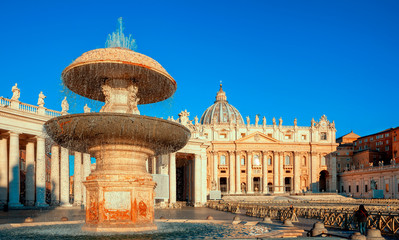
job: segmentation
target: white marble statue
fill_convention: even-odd
[[[37,104],[38,106],[43,107],[45,103],[44,100],[46,97],[43,93],[42,90],[39,94],[39,96]]]
[[[20,96],[20,90],[17,86],[17,82],[12,88],[13,95],[12,96],[11,100],[13,100],[18,101],[18,100]]]
[[[255,125],[258,126],[259,118],[257,114],[255,117]]]

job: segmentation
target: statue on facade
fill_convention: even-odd
[[[18,101],[18,100],[20,96],[20,90],[17,86],[17,82],[12,88],[12,92],[13,94],[11,100],[13,100]]]
[[[217,185],[215,181],[211,181],[211,190],[213,191],[217,190]]]
[[[297,118],[295,118],[294,121],[294,126],[297,126]]]
[[[194,120],[195,125],[198,125],[198,117],[196,116],[195,115]]]
[[[43,107],[45,102],[44,103],[44,99],[47,97],[43,94],[42,90],[39,94],[39,96],[37,104],[38,106]]]
[[[279,122],[279,126],[282,126],[283,121],[281,117],[280,116]]]
[[[274,126],[275,124],[276,126],[276,120],[274,116],[272,120]]]
[[[69,109],[69,105],[67,101],[67,97],[65,96],[61,104],[62,110],[61,112],[63,113],[67,113],[67,112]]]
[[[258,122],[259,120],[258,113],[255,117],[255,126],[258,126]]]
[[[91,108],[87,106],[89,105],[85,104],[84,109],[84,113],[90,113],[91,112]]]
[[[250,123],[250,119],[248,115],[246,118],[247,125],[251,124]]]
[[[315,126],[315,122],[314,118],[312,118],[311,123],[311,127],[314,127]]]
[[[263,120],[263,126],[267,125],[266,124],[266,117],[264,115]]]
[[[190,113],[185,110],[178,114],[179,118],[179,120],[181,124],[186,126],[187,125],[190,123],[189,118],[190,117],[188,117]]]
[[[377,189],[376,188],[376,181],[373,179],[371,179],[370,182],[370,188],[373,190]]]

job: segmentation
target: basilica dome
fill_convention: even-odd
[[[220,123],[244,124],[243,118],[239,112],[235,107],[228,103],[225,93],[222,88],[222,84],[220,84],[220,89],[217,94],[214,104],[207,108],[205,112],[202,115],[200,121],[201,124],[222,124]]]

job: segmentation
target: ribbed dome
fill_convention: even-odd
[[[201,117],[200,122],[202,124],[218,124],[223,123],[244,124],[243,118],[237,109],[233,106],[228,103],[226,95],[222,88],[222,84],[220,84],[220,89],[216,96],[216,100],[213,105],[207,108]]]

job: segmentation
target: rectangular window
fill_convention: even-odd
[[[368,185],[366,183],[365,188],[365,193],[369,192],[368,191]]]
[[[359,146],[359,150],[362,150],[362,148],[363,147]]]
[[[339,162],[337,165],[338,170],[339,169],[340,169],[341,166]]]
[[[389,137],[389,133],[387,133],[386,132],[385,137]]]
[[[268,173],[272,173],[272,170],[268,170]]]
[[[225,134],[220,134],[220,139],[225,139],[227,135]]]
[[[322,132],[320,136],[320,139],[323,140],[327,140],[327,133],[326,132]]]
[[[346,155],[349,155],[349,152],[346,152]]]
[[[245,173],[245,170],[241,170],[241,173]]]
[[[306,140],[306,135],[302,135],[301,138],[302,140]]]
[[[386,189],[385,188],[386,192],[389,192],[389,184],[387,184],[385,185]]]
[[[354,142],[354,146],[357,146],[357,142]]]
[[[368,142],[368,139],[365,139],[364,141],[365,143]]]
[[[386,140],[386,144],[389,144],[389,140]]]
[[[359,192],[359,185],[356,185],[356,192]]]
[[[226,173],[226,170],[221,170],[221,173]]]
[[[349,184],[348,189],[349,194],[351,191],[351,186]]]
[[[372,137],[371,136],[370,141],[373,141],[375,139]]]
[[[378,148],[375,149],[378,151],[380,151],[380,149]]]
[[[397,141],[397,139],[395,135],[394,137],[394,141]]]
[[[389,146],[385,146],[385,151],[389,151]]]

